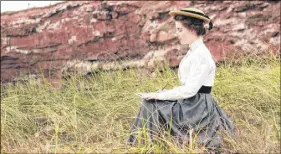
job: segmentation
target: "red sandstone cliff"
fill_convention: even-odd
[[[130,67],[148,67],[152,66],[155,60],[159,60],[168,59],[171,66],[177,66],[184,52],[184,51],[177,50],[178,46],[178,40],[174,36],[174,23],[171,19],[168,13],[170,10],[193,6],[203,10],[213,21],[214,25],[214,29],[209,32],[204,39],[206,44],[216,59],[220,60],[230,52],[239,51],[244,51],[257,52],[265,49],[271,46],[274,50],[279,51],[280,41],[280,2],[244,1],[237,1],[233,2],[227,1],[222,2],[216,1],[200,1],[196,2],[190,1],[151,1],[147,2],[137,1],[70,1],[43,8],[39,8],[9,13],[5,13],[1,14],[1,81],[4,82],[14,80],[27,74],[35,76],[42,73],[51,78],[60,78],[63,72],[70,68],[77,67],[82,68],[85,72],[89,72],[99,68],[106,69],[113,69],[117,66]]]

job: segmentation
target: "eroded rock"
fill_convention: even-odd
[[[140,1],[68,1],[43,8],[36,8],[22,11],[6,13],[1,14],[1,82],[17,80],[22,76],[33,74],[33,76],[39,76],[40,71],[51,80],[55,81],[55,86],[63,74],[63,73],[71,68],[82,68],[86,73],[99,69],[116,69],[122,67],[153,67],[154,61],[159,61],[168,60],[171,67],[177,67],[181,59],[185,52],[178,48],[179,43],[175,35],[174,22],[167,12],[189,6],[201,9],[213,19],[214,29],[208,32],[204,39],[215,59],[219,61],[234,51],[240,51],[250,49],[254,51],[264,50],[267,46],[280,47],[280,2],[234,1],[235,2],[226,1],[222,3],[217,1],[199,2],[201,1],[150,1],[146,2]]]

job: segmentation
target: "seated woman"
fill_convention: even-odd
[[[203,41],[203,36],[206,32],[204,25],[205,22],[209,23],[209,30],[212,30],[212,23],[209,17],[199,10],[192,8],[185,8],[178,11],[171,11],[170,14],[175,20],[176,34],[179,40],[182,45],[189,45],[190,49],[181,61],[179,65],[178,74],[179,79],[182,85],[174,88],[170,90],[166,90],[152,93],[143,93],[139,95],[144,99],[142,105],[138,114],[131,128],[131,134],[127,142],[134,144],[138,142],[137,136],[143,128],[146,128],[148,135],[151,140],[159,134],[160,130],[165,130],[178,139],[178,141],[185,142],[193,132],[197,134],[197,143],[204,146],[213,148],[220,147],[222,142],[221,137],[217,131],[220,130],[225,130],[231,134],[234,132],[234,126],[230,118],[226,115],[225,111],[221,109],[213,98],[210,93],[214,83],[216,66],[211,54]]]

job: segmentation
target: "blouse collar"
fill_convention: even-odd
[[[203,40],[204,39],[200,38],[196,40],[190,45],[190,50],[193,51],[202,43],[203,43]]]
[[[203,44],[203,40],[204,39],[200,38],[196,40],[190,45],[190,48],[186,55],[187,56],[191,54],[199,45]]]

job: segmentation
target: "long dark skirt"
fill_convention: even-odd
[[[139,141],[138,137],[140,132],[142,132],[145,127],[149,138],[153,141],[153,137],[159,136],[159,134],[162,130],[166,130],[172,136],[178,138],[181,142],[189,139],[191,134],[190,133],[193,132],[192,134],[197,134],[196,142],[201,145],[212,148],[216,148],[221,146],[222,139],[220,133],[217,132],[220,130],[225,130],[232,135],[234,130],[234,126],[232,122],[223,109],[220,108],[210,94],[201,93],[197,93],[196,95],[190,98],[182,100],[175,100],[171,101],[163,100],[144,100],[141,107],[139,112],[131,128],[131,134],[129,137],[128,142],[131,144],[135,144]]]

